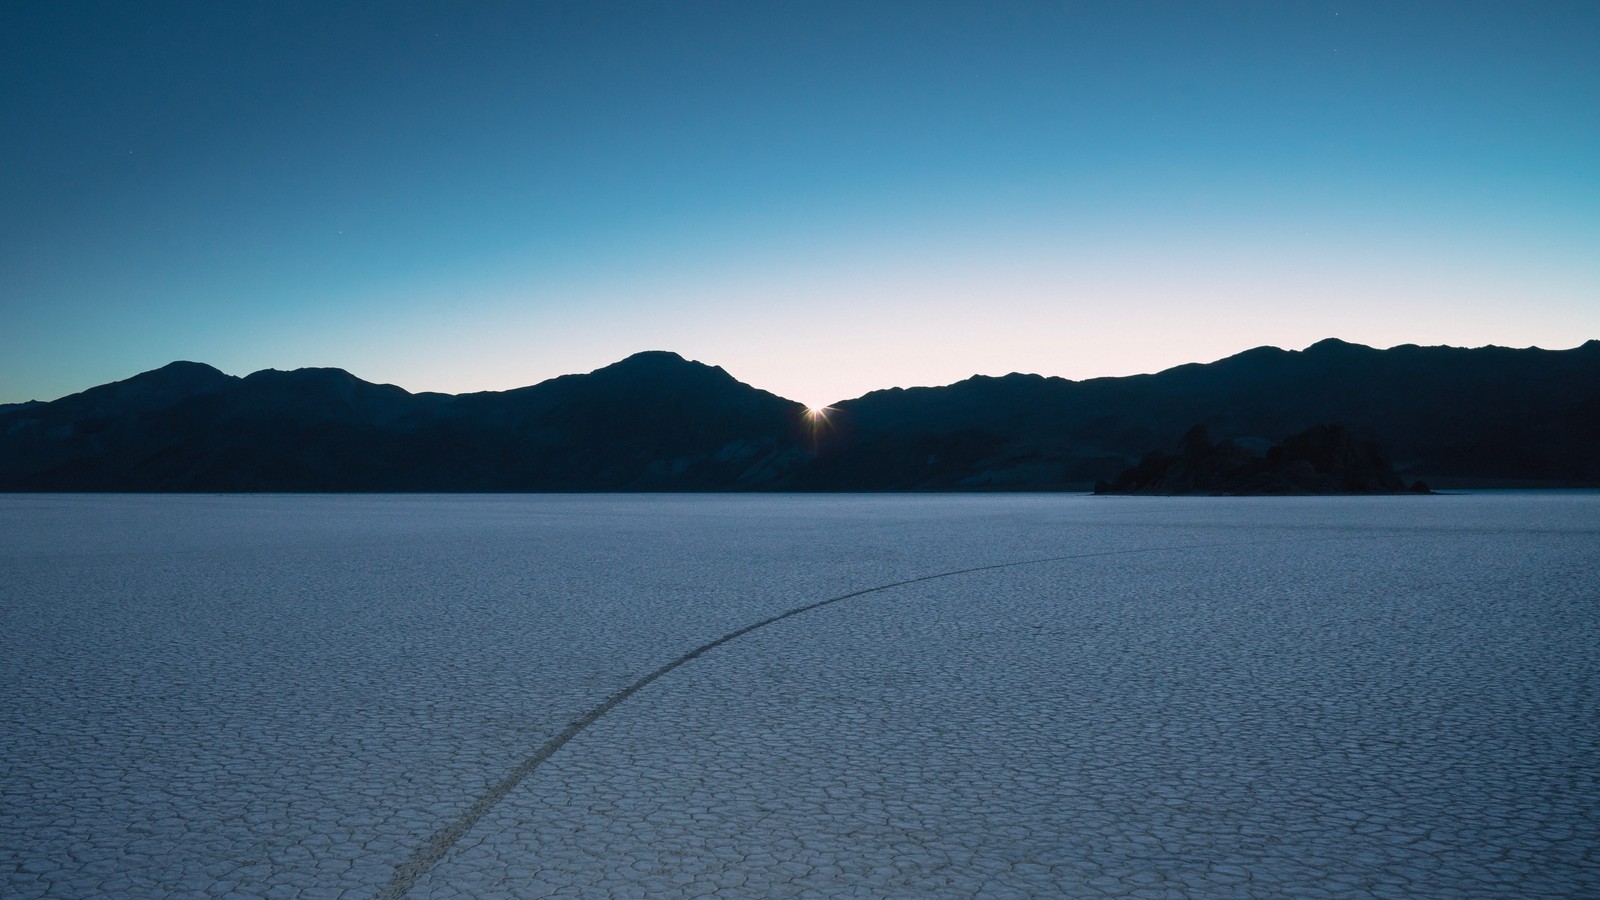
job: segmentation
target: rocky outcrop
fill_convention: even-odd
[[[1096,494],[1312,495],[1317,494],[1387,494],[1429,491],[1420,481],[1408,486],[1395,472],[1392,463],[1375,442],[1358,440],[1348,428],[1340,425],[1318,425],[1291,436],[1260,456],[1228,440],[1213,442],[1205,425],[1198,425],[1187,431],[1176,454],[1155,450],[1111,481],[1096,483]]]

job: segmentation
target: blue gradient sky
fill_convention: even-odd
[[[1329,335],[1384,347],[1400,343],[1572,347],[1600,332],[1600,3],[790,3],[176,4],[0,4],[0,402],[52,398],[186,357],[234,372],[328,364],[413,390],[498,390],[597,367],[642,349],[672,349],[790,398],[817,405],[884,387],[1022,370],[1078,378],[1152,371],[1266,344],[1297,348]]]

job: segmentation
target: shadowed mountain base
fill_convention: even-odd
[[[821,419],[806,417],[804,406],[741,383],[725,370],[651,350],[597,370],[507,391],[449,395],[369,383],[339,369],[266,370],[238,378],[201,363],[181,362],[46,403],[0,406],[0,491],[233,492],[1076,491],[1117,475],[1153,447],[1173,446],[1195,421],[1231,441],[1176,468],[1172,484],[1141,489],[1169,492],[1315,493],[1395,490],[1372,473],[1349,435],[1322,449],[1291,450],[1283,466],[1255,462],[1238,447],[1259,451],[1319,423],[1340,422],[1362,440],[1381,440],[1400,475],[1459,486],[1600,487],[1600,339],[1570,350],[1404,346],[1380,350],[1328,339],[1299,352],[1262,347],[1211,363],[1181,366],[1158,374],[1076,381],[1035,375],[977,376],[950,386],[886,390],[839,402]],[[1214,469],[1231,473],[1220,481],[1191,480]],[[1229,482],[1240,471],[1257,478],[1250,485]],[[1316,475],[1289,465],[1302,456]]]
[[[1407,487],[1377,443],[1357,440],[1347,428],[1339,425],[1318,425],[1289,437],[1260,456],[1228,440],[1213,442],[1205,425],[1197,425],[1186,433],[1176,456],[1156,449],[1111,482],[1096,482],[1096,494],[1132,494],[1283,495],[1431,493],[1421,480]]]

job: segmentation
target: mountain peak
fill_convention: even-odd
[[[223,390],[240,380],[207,364],[180,360],[133,376],[123,380],[97,386],[57,401],[78,410],[94,409],[109,413],[133,413],[167,407],[189,397]]]
[[[169,384],[186,383],[214,383],[226,380],[233,380],[233,377],[208,364],[185,360],[177,360],[155,369],[140,373],[125,380],[125,382],[150,381]]]
[[[635,360],[646,360],[653,359],[665,361],[674,361],[687,362],[686,358],[675,352],[667,350],[652,349],[637,352],[627,357],[622,361]]]
[[[126,389],[133,390],[183,394],[214,390],[237,381],[237,379],[207,364],[190,361],[180,360],[133,376],[120,382],[114,382],[105,387],[120,385]]]
[[[725,370],[686,358],[674,352],[663,350],[649,350],[635,353],[619,361],[593,371],[590,375],[625,375],[631,377],[669,377],[676,374],[702,373],[714,373],[726,376]]]
[[[179,372],[223,374],[220,370],[209,364],[187,360],[175,360],[150,372]]]
[[[258,381],[265,380],[284,379],[299,382],[345,383],[362,380],[346,370],[334,367],[303,367],[290,370],[266,369],[252,373],[245,379]]]
[[[636,368],[641,367],[662,367],[692,365],[703,365],[691,361],[674,352],[665,350],[647,350],[635,353],[617,362],[602,368],[611,369],[622,367]]]
[[[1334,337],[1330,337],[1318,341],[1307,347],[1305,352],[1346,352],[1354,350],[1368,350],[1372,348],[1359,344],[1348,342]]]

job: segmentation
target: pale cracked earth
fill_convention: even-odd
[[[293,897],[694,896],[1600,897],[1600,494],[1487,494],[1440,497],[1183,499],[1004,496],[298,497],[0,496],[0,897],[217,896]],[[694,651],[784,612],[839,598]]]

